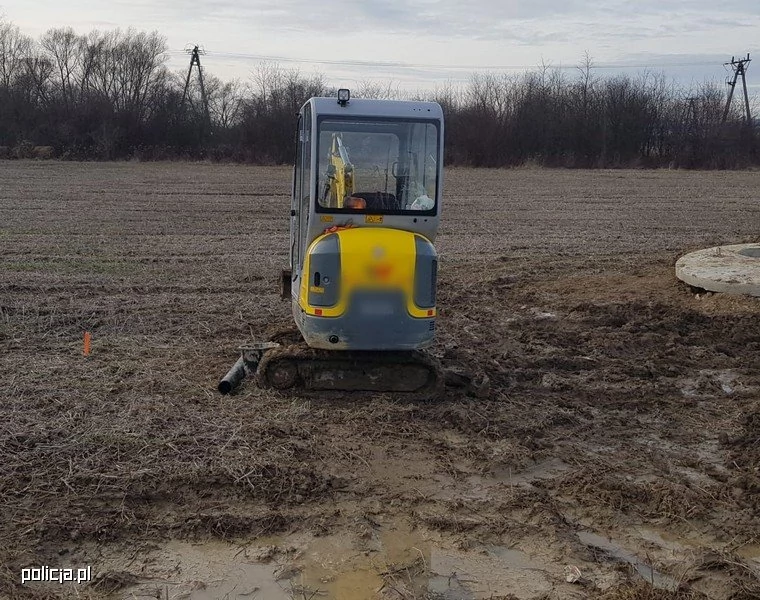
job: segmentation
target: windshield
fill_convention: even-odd
[[[435,202],[437,191],[438,128],[435,123],[406,121],[325,119],[320,122],[318,144],[318,199],[318,209],[342,212],[351,212],[435,214]]]

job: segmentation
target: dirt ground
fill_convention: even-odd
[[[760,598],[760,300],[698,292],[674,279],[674,261],[686,251],[719,244],[760,241],[760,172],[447,170],[440,254],[438,338],[432,352],[446,362],[479,366],[490,379],[490,397],[481,399],[452,388],[433,402],[412,401],[389,394],[309,400],[260,390],[248,382],[232,396],[218,396],[215,384],[236,359],[236,346],[290,324],[290,307],[276,295],[279,270],[286,262],[290,175],[289,169],[195,164],[0,162],[0,598],[306,598],[731,599]],[[20,584],[23,567],[93,567],[90,584]],[[83,331],[92,332],[92,355],[82,356]]]

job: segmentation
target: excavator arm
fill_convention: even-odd
[[[333,208],[343,208],[345,200],[353,195],[354,189],[354,168],[350,160],[347,147],[343,143],[341,133],[333,133],[329,154],[329,159],[322,196],[322,206]]]

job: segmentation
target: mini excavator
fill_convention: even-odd
[[[235,388],[246,375],[254,375],[259,386],[279,389],[405,392],[424,397],[436,396],[445,382],[439,361],[423,350],[432,344],[435,335],[437,256],[434,246],[441,210],[443,152],[443,115],[440,105],[430,102],[351,99],[349,90],[340,89],[337,98],[314,97],[307,101],[299,111],[290,219],[290,267],[282,271],[282,297],[291,299],[297,334],[241,347],[241,357],[218,385],[223,395]]]

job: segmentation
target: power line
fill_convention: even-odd
[[[426,63],[412,63],[396,61],[331,60],[327,59],[299,58],[282,56],[228,52],[212,52],[213,56],[250,60],[292,63],[319,64],[338,66],[384,67],[404,69],[409,68],[417,69],[421,68],[436,69],[451,71],[462,70],[522,70],[539,68],[539,65],[449,65]],[[642,69],[653,69],[679,67],[698,67],[715,66],[713,62],[684,62],[682,63],[639,64],[607,64],[591,65],[590,69],[627,69],[631,68]],[[572,70],[578,69],[578,65],[550,65],[546,66],[551,69]],[[180,51],[173,51],[174,54]]]

